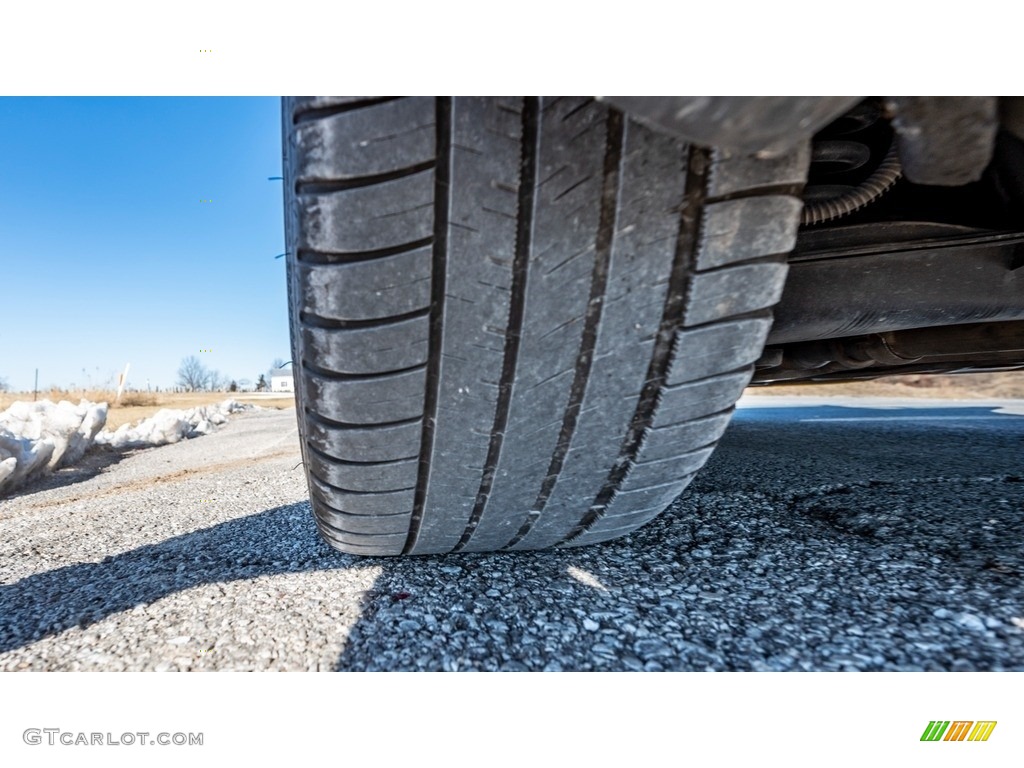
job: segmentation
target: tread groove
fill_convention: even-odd
[[[418,416],[410,418],[387,422],[349,423],[334,420],[312,411],[307,408],[304,413],[310,420],[325,427],[339,429],[357,429],[364,430],[378,428],[382,428],[404,426],[417,423],[423,420],[423,416]]]
[[[591,287],[584,326],[568,403],[548,470],[528,517],[505,548],[513,547],[527,535],[543,511],[561,472],[575,432],[592,366],[607,285],[620,191],[621,166],[623,159],[625,135],[625,124],[622,113],[617,110],[609,110],[607,121],[607,141],[603,172],[603,180],[595,257],[591,280]]]
[[[332,490],[351,496],[378,497],[385,494],[404,492],[414,490],[415,486],[391,489],[384,491],[361,491],[343,488],[324,479],[316,473],[311,471],[310,475],[315,478],[321,483]],[[334,510],[341,513],[348,514],[356,514],[342,510]],[[330,505],[325,499],[324,504]]]
[[[293,125],[298,125],[315,120],[329,117],[347,112],[354,111],[397,100],[404,97],[375,97],[341,104],[306,109],[294,112],[292,121]]]
[[[433,238],[429,237],[418,240],[381,249],[361,251],[337,252],[322,251],[313,249],[298,249],[297,254],[297,260],[302,263],[321,265],[356,263],[414,251],[431,245]]]
[[[684,326],[687,333],[698,330],[705,330],[716,326],[725,325],[744,320],[771,319],[772,315],[770,311],[762,308],[749,311],[729,316],[725,318],[716,318],[711,320],[698,323],[690,324]]]
[[[803,192],[804,184],[800,183],[784,183],[780,184],[769,184],[747,189],[739,190],[729,193],[706,198],[705,205],[753,197],[780,196],[788,196],[800,198]]]
[[[348,541],[339,541],[337,536],[332,537],[330,533],[337,530],[317,519],[316,521],[322,538],[331,546],[336,548],[345,547],[341,551],[350,554],[355,554],[367,557],[385,556],[389,553],[382,551],[382,546]],[[354,551],[359,549],[367,551]]]
[[[588,97],[579,104],[567,112],[562,118],[563,123],[571,119],[574,115],[593,104],[595,100],[593,97]]]
[[[336,465],[362,467],[375,466],[385,466],[401,464],[417,458],[417,455],[390,460],[382,461],[361,462],[343,459],[332,456],[314,445],[311,441],[306,441],[306,447],[321,459]]]
[[[309,371],[324,379],[335,381],[352,381],[385,380],[391,376],[408,373],[423,369],[428,365],[424,363],[397,369],[382,371],[376,371],[372,373],[360,374],[341,373],[323,368],[304,360],[301,364],[302,369]]]
[[[663,384],[662,391],[675,390],[686,387],[708,383],[737,374],[744,373],[750,370],[752,364],[744,364],[739,366],[695,379],[690,379],[673,385]],[[692,329],[688,326],[685,331],[689,331]]]
[[[639,467],[655,464],[668,461],[676,461],[716,446],[718,441],[716,440],[689,450],[667,457],[659,458],[636,462],[634,466]]]
[[[526,284],[534,222],[534,208],[536,199],[540,133],[539,129],[540,115],[539,98],[529,98],[524,101],[522,116],[522,147],[520,165],[520,179],[517,215],[518,219],[513,265],[508,327],[505,337],[504,355],[495,418],[480,485],[472,512],[462,536],[452,551],[456,553],[466,546],[482,516],[489,496],[500,454],[510,412],[514,377],[518,360],[519,344],[525,315]]]
[[[420,318],[430,315],[430,309],[428,308],[388,317],[359,320],[342,320],[327,318],[305,311],[299,312],[299,319],[301,324],[311,328],[344,330],[351,329],[374,328]]]
[[[701,216],[711,158],[708,150],[691,146],[687,165],[688,171],[676,251],[662,320],[643,388],[629,428],[621,446],[618,459],[613,466],[604,485],[578,524],[557,546],[563,546],[587,531],[603,516],[605,510],[637,460],[647,432],[653,421],[659,397],[668,375],[676,333],[683,325],[683,310],[689,299],[693,267],[696,260],[695,249],[699,242]]]
[[[375,185],[389,181],[395,180],[433,169],[437,163],[433,159],[406,167],[382,173],[345,179],[318,179],[298,180],[295,184],[295,192],[296,196],[309,195],[322,195]]]
[[[325,521],[321,520],[320,523],[334,533],[350,536],[357,536],[362,538],[383,537],[394,537],[399,534],[391,533],[379,533],[357,532],[344,529]],[[408,514],[407,512],[393,515],[386,515],[380,517],[403,516]],[[341,514],[349,514],[335,510],[328,505],[323,505],[332,511]],[[346,542],[346,546],[351,546],[350,542]],[[365,544],[361,546],[372,546],[374,545]]]
[[[694,270],[695,274],[702,275],[713,275],[726,272],[734,269],[738,267],[762,264],[767,264],[776,265],[780,263],[780,257],[785,256],[787,252],[780,252],[771,254],[764,254],[718,266]],[[728,319],[731,320],[734,316],[729,314]]]
[[[438,97],[436,104],[436,157],[434,175],[434,222],[431,281],[430,332],[422,433],[419,460],[419,468],[413,508],[403,554],[409,554],[417,542],[423,515],[431,464],[439,396],[446,286],[448,236],[450,213],[453,142],[452,97]]]

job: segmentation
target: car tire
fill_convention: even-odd
[[[626,534],[654,518],[682,492],[718,442],[763,348],[796,235],[809,155],[806,145],[783,157],[759,159],[696,146],[651,130],[613,107],[589,98],[440,98],[326,97],[283,100],[288,289],[299,430],[312,508],[323,539],[341,551],[366,555],[407,555],[537,549],[598,543]]]

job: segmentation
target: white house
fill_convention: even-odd
[[[294,393],[294,371],[290,368],[279,368],[270,370],[270,388],[271,392],[275,392]]]

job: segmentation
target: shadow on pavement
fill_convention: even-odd
[[[17,488],[7,495],[0,494],[0,499],[7,500],[44,491],[63,487],[86,481],[101,474],[111,467],[136,452],[137,450],[120,450],[108,448],[93,448],[74,466],[62,468],[49,474],[44,475]]]
[[[250,579],[266,575],[343,568],[354,564],[358,559],[335,552],[318,540],[314,547],[309,546],[317,534],[306,503],[283,506],[148,545],[93,563],[82,563],[43,572],[0,587],[0,654],[76,626],[84,627],[140,604],[149,604],[177,592],[208,583]]]

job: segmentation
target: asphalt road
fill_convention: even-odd
[[[707,670],[1024,670],[1024,404],[893,402],[837,401],[828,406],[771,397],[745,403],[709,465],[670,510],[628,539],[593,547],[536,553],[400,560],[364,559],[335,553],[319,541],[309,513],[292,411],[238,416],[213,436],[123,456],[102,456],[0,504],[0,670],[398,670]]]

